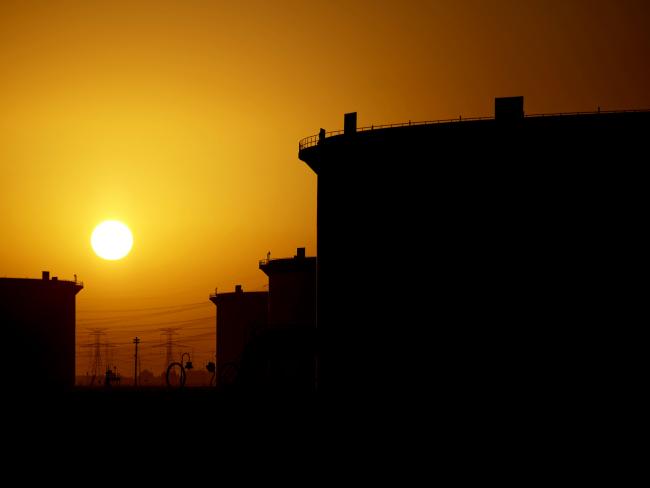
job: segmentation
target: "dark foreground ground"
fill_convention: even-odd
[[[566,469],[603,474],[601,463],[612,434],[597,420],[592,408],[561,398],[496,402],[483,398],[453,398],[431,389],[424,395],[399,395],[390,390],[364,397],[273,394],[237,394],[206,388],[189,388],[184,390],[116,388],[110,390],[78,388],[66,393],[3,393],[2,441],[12,455],[23,460],[52,460],[66,474],[65,466],[86,458],[98,477],[128,466],[145,467],[166,477],[178,473],[200,473],[201,478],[220,475],[238,465],[246,466],[237,473],[284,480],[300,475],[303,485],[332,477],[361,481],[372,479],[408,485],[427,479],[470,481],[515,481],[518,486],[539,480],[555,482],[566,478]]]

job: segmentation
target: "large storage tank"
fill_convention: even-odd
[[[269,327],[305,327],[314,328],[316,324],[316,257],[306,257],[305,248],[298,248],[294,258],[268,259],[260,262],[259,268],[269,277],[269,313],[268,317]]]
[[[611,263],[620,248],[620,237],[638,224],[637,183],[643,180],[640,161],[647,160],[650,111],[605,112],[524,116],[523,98],[517,97],[495,101],[496,117],[356,128],[356,114],[346,116],[345,130],[321,134],[300,141],[299,158],[318,174],[318,326],[322,347],[319,384],[323,391],[345,392],[440,391],[447,399],[474,390],[479,395],[496,395],[529,381],[532,370],[558,371],[563,367],[548,358],[557,343],[576,351],[595,323],[601,323],[605,304],[599,273],[604,259]]]
[[[3,326],[3,353],[6,365],[5,374],[5,383],[11,389],[36,392],[45,391],[57,392],[72,389],[75,381],[75,319],[76,294],[83,288],[83,284],[75,281],[58,280],[55,276],[51,280],[48,272],[43,272],[42,279],[0,278],[0,320]]]
[[[267,324],[268,292],[245,292],[241,285],[237,285],[234,292],[216,293],[209,298],[216,306],[216,327],[217,385],[222,386],[234,382],[238,377],[244,351],[251,341],[265,329]]]

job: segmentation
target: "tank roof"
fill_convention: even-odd
[[[473,117],[468,118],[460,116],[458,118],[422,121],[412,121],[368,126],[356,128],[354,134],[363,133],[385,134],[387,130],[429,127],[429,128],[455,126],[460,125],[464,126],[480,124],[486,126],[493,125],[497,120],[495,116]],[[650,116],[650,109],[636,109],[634,110],[621,110],[578,112],[532,114],[523,114],[522,120],[526,124],[533,123],[543,120],[549,123],[553,121],[571,121],[592,119],[598,117],[605,119],[615,117],[628,116],[632,114],[644,114]],[[304,138],[299,141],[299,158],[305,150],[319,145],[331,138],[337,139],[341,136],[347,135],[344,130],[327,131]]]

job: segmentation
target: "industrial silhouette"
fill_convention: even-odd
[[[316,257],[306,257],[305,248],[298,248],[294,258],[270,259],[270,255],[259,263],[259,267],[269,278],[269,292],[244,292],[241,286],[237,286],[234,293],[216,293],[209,298],[217,307],[217,371],[218,385],[222,388],[237,388],[248,390],[313,391],[315,387],[316,268]]]
[[[74,386],[75,376],[75,306],[77,293],[83,289],[83,282],[60,280],[56,277],[50,278],[50,272],[44,271],[41,279],[11,278],[0,278],[0,316],[3,326],[3,338],[5,359],[14,372],[5,376],[5,388],[19,390],[61,391],[70,389]]]
[[[216,354],[217,358],[216,369],[217,386],[227,386],[233,384],[241,366],[241,358],[245,348],[257,334],[266,327],[267,321],[268,299],[268,292],[244,292],[241,285],[237,285],[234,292],[218,293],[210,295],[210,299],[216,306]]]
[[[350,396],[420,394],[459,401],[464,405],[512,396],[523,385],[564,382],[588,336],[615,319],[610,283],[618,279],[616,264],[638,220],[640,170],[650,123],[650,111],[603,112],[525,116],[523,96],[495,100],[495,116],[357,128],[357,113],[345,114],[343,131],[320,132],[299,142],[299,156],[318,176],[318,257],[307,257],[303,247],[291,258],[260,260],[259,267],[269,278],[269,292],[245,292],[240,285],[233,291],[209,296],[216,307],[216,363],[209,362],[202,374],[187,375],[196,385],[216,384],[220,390],[306,392]],[[52,278],[44,271],[42,279],[0,278],[0,310],[10,364],[22,366],[9,376],[8,387],[63,391],[73,388],[75,376],[75,297],[84,284]],[[109,361],[109,347],[103,328],[90,330],[92,352],[89,384],[118,385],[120,377]],[[160,329],[166,341],[146,347],[165,349],[166,382],[175,375],[181,385],[193,362],[185,352],[177,363],[177,326]],[[139,371],[138,346],[140,339],[134,338],[133,384],[153,384],[153,374]]]
[[[524,116],[524,97],[495,99],[495,118],[463,119],[357,128],[356,113],[345,114],[344,130],[319,134],[300,141],[298,155],[318,176],[318,275],[319,391],[337,393],[422,392],[456,399],[471,395],[484,401],[537,382],[531,378],[559,378],[568,365],[562,351],[578,351],[605,310],[603,279],[612,278],[611,267],[635,211],[635,182],[640,176],[640,155],[646,154],[650,111],[604,112]]]
[[[93,386],[104,382],[99,380],[101,380],[105,372],[109,369],[108,362],[108,354],[106,354],[106,358],[103,360],[101,352],[102,345],[108,350],[108,342],[101,343],[101,338],[106,335],[106,328],[91,328],[89,335],[94,339],[92,343],[86,344],[81,344],[79,348],[92,348],[93,352],[92,360],[90,370],[90,378],[88,382],[88,386]],[[106,366],[104,368],[104,361],[106,362]]]
[[[270,327],[307,327],[314,328],[316,324],[316,257],[306,257],[305,248],[298,248],[296,254],[293,258],[272,259],[268,258],[259,262],[259,267],[269,278],[268,323]]]

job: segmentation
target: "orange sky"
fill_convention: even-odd
[[[273,256],[292,256],[297,246],[306,246],[308,254],[316,253],[316,177],[297,158],[298,140],[323,128],[340,129],[344,112],[358,111],[360,125],[492,114],[494,96],[525,95],[527,113],[605,109],[650,108],[650,4],[645,0],[494,0],[273,2],[167,1],[1,1],[0,12],[0,276],[39,277],[41,269],[68,280],[76,273],[87,287],[78,295],[78,343],[88,342],[86,327],[104,325],[110,340],[128,345],[136,329],[149,346],[162,341],[157,329],[195,318],[178,337],[194,349],[196,362],[202,366],[213,350],[214,307],[206,298],[215,287],[228,291],[241,282],[246,290],[262,290],[267,280],[256,264],[270,250]],[[109,217],[129,224],[136,240],[130,256],[111,263],[95,256],[88,241],[94,225]],[[149,349],[142,367],[161,369],[163,349]],[[130,374],[130,345],[114,349],[123,371]],[[78,372],[86,372],[88,358],[80,358]]]

